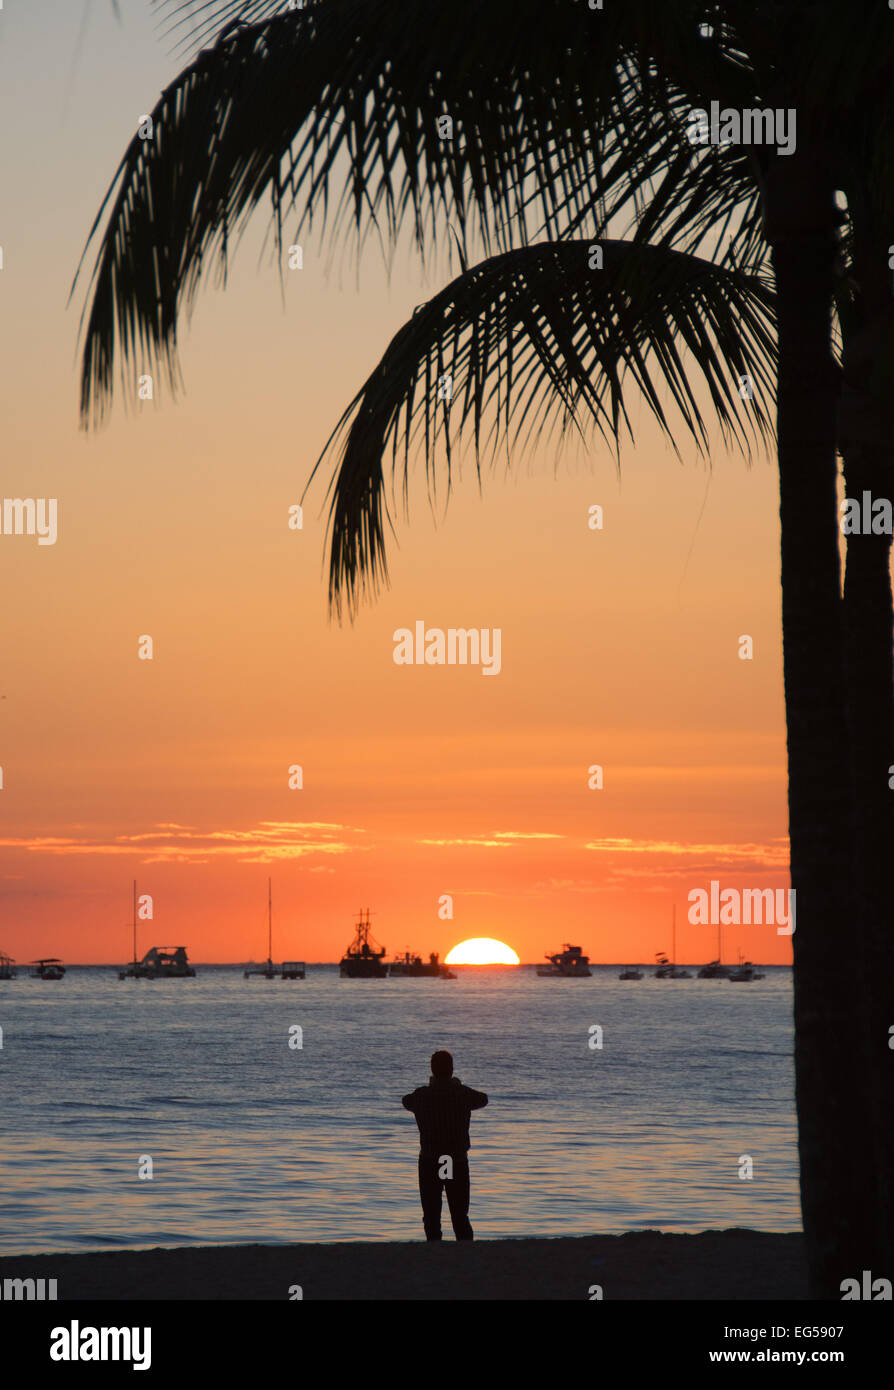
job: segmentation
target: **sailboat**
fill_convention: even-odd
[[[672,958],[670,962],[664,953],[657,953],[656,957],[658,964],[655,974],[655,978],[686,979],[692,978],[690,972],[677,967],[676,962],[676,908],[674,904],[672,912]]]
[[[189,963],[185,946],[152,946],[140,962],[137,958],[137,882],[133,880],[133,916],[132,920],[133,940],[133,959],[131,965],[118,973],[118,981],[127,979],[194,978],[197,972]]]
[[[728,978],[730,974],[730,968],[722,965],[722,928],[718,919],[718,955],[717,959],[706,964],[697,973],[698,979],[709,979]]]
[[[254,970],[246,969],[244,973],[244,978],[249,978],[253,975],[257,975],[267,979],[274,979],[278,975],[284,979],[304,979],[306,974],[304,961],[283,962],[281,971],[275,966],[272,960],[272,879],[268,877],[268,956],[265,966],[261,969]]]
[[[763,979],[764,975],[755,968],[752,963],[748,961],[743,961],[740,950],[738,953],[738,966],[734,969],[730,970],[728,977],[731,982],[751,982],[755,980]]]

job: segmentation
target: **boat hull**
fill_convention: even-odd
[[[381,961],[366,959],[357,960],[345,958],[340,963],[340,977],[353,979],[382,978],[387,977],[387,968]]]
[[[592,972],[587,967],[538,967],[536,973],[538,977],[545,978],[592,978]]]

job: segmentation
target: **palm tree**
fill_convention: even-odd
[[[880,974],[883,843],[893,815],[878,786],[880,748],[891,748],[890,600],[880,547],[856,547],[842,602],[836,501],[839,371],[832,335],[834,303],[843,333],[874,314],[868,278],[888,209],[890,18],[869,0],[859,0],[847,45],[839,41],[840,8],[829,0],[729,0],[725,3],[651,0],[593,10],[582,0],[463,0],[426,10],[424,35],[413,31],[395,0],[311,0],[295,10],[270,0],[206,0],[186,32],[216,42],[198,52],[154,107],[154,140],[133,139],[91,232],[91,241],[111,200],[92,281],[81,382],[82,419],[98,421],[111,396],[116,356],[123,371],[144,353],[176,384],[177,322],[213,252],[226,264],[232,236],[269,192],[280,255],[284,215],[301,205],[298,235],[316,213],[331,235],[376,233],[391,245],[408,219],[421,254],[452,225],[462,273],[400,330],[342,418],[323,456],[339,451],[332,496],[331,604],[340,615],[387,580],[383,457],[389,446],[406,473],[417,445],[433,478],[436,447],[445,447],[450,484],[450,441],[470,427],[475,449],[554,419],[564,428],[593,424],[616,446],[627,425],[622,384],[628,372],[669,435],[655,380],[668,386],[685,426],[703,447],[708,437],[691,382],[705,383],[722,430],[742,447],[766,434],[776,376],[792,886],[798,909],[794,946],[796,1077],[804,1225],[814,1297],[839,1297],[840,1280],[891,1257],[891,1209],[879,1119],[891,1088]],[[688,113],[718,99],[736,111],[765,106],[797,112],[797,148],[786,155],[769,145],[691,146]],[[878,482],[887,446],[859,435],[847,467]],[[439,401],[437,380],[450,374],[459,397]],[[848,376],[844,379],[866,407],[859,366]],[[755,396],[742,402],[737,383],[751,377]],[[469,247],[477,242],[486,258],[470,266]],[[836,208],[836,190],[847,193],[847,215]],[[859,797],[872,787],[871,816]],[[175,16],[194,7],[171,0]]]

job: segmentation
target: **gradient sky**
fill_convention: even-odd
[[[58,497],[59,540],[49,548],[26,536],[0,536],[3,595],[0,695],[0,949],[22,960],[49,953],[85,963],[128,959],[131,879],[154,898],[155,920],[141,924],[140,945],[183,942],[198,962],[265,956],[266,876],[274,876],[275,956],[336,960],[349,940],[357,908],[370,906],[376,935],[389,950],[445,951],[465,936],[498,936],[529,961],[571,939],[600,961],[647,960],[670,945],[671,904],[677,903],[679,960],[709,959],[715,932],[686,922],[690,888],[788,886],[776,463],[759,456],[750,467],[717,443],[708,466],[681,437],[682,464],[633,399],[636,445],[624,447],[620,477],[607,447],[514,449],[479,494],[471,463],[436,526],[417,470],[409,523],[399,522],[389,592],[341,628],[327,616],[324,480],[311,489],[300,533],[286,523],[332,426],[405,318],[449,278],[446,262],[424,275],[412,251],[400,250],[390,279],[373,250],[359,271],[308,239],[302,271],[286,275],[284,301],[259,214],[232,263],[225,292],[209,282],[183,335],[184,396],[125,413],[118,398],[102,432],[79,433],[76,341],[83,291],[67,306],[70,283],[95,212],[136,124],[180,66],[146,0],[125,0],[120,26],[103,2],[7,4],[0,15],[0,142],[2,146],[0,396],[4,497]],[[501,628],[502,672],[487,679],[475,667],[396,667],[392,633],[423,618],[428,626]],[[727,930],[727,957],[787,963],[791,945],[770,926]],[[587,790],[587,767],[604,765],[605,790]],[[137,660],[138,636],[153,635],[154,661]],[[588,530],[588,507],[605,507],[605,530]],[[304,766],[304,790],[287,787],[291,763]],[[754,660],[737,659],[741,633],[753,636]],[[453,895],[454,921],[438,919],[440,895]]]

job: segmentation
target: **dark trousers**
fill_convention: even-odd
[[[426,1239],[430,1241],[442,1239],[441,1227],[442,1187],[446,1192],[447,1200],[456,1240],[473,1240],[473,1230],[468,1217],[470,1197],[470,1177],[467,1156],[453,1156],[453,1178],[441,1178],[438,1173],[443,1164],[443,1157],[420,1154],[418,1168],[420,1194]]]

